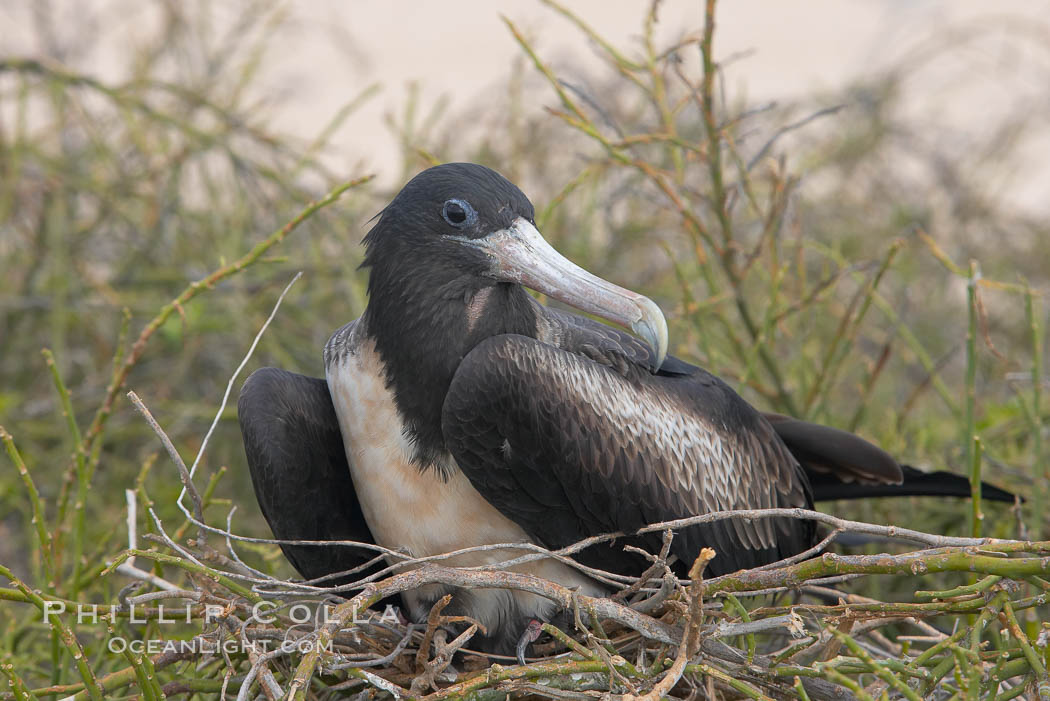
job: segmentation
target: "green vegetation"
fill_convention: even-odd
[[[820,99],[758,108],[726,94],[711,0],[703,25],[671,47],[653,43],[656,7],[645,17],[639,45],[613,47],[568,10],[549,1],[606,62],[591,90],[564,79],[510,20],[507,37],[523,50],[502,98],[485,97],[483,128],[466,133],[412,101],[392,126],[403,140],[406,175],[432,161],[473,160],[496,167],[520,185],[537,206],[539,227],[559,250],[590,270],[655,297],[671,322],[672,351],[722,375],[758,406],[858,431],[910,462],[993,481],[1029,499],[1020,509],[932,500],[824,506],[838,516],[939,534],[1022,540],[976,547],[925,539],[916,553],[895,544],[687,586],[666,583],[666,601],[648,616],[614,602],[587,602],[550,590],[576,609],[577,631],[549,630],[558,659],[473,673],[470,657],[454,682],[443,674],[458,643],[432,624],[409,635],[397,624],[348,636],[332,623],[320,632],[340,653],[107,650],[109,640],[271,640],[309,635],[287,606],[307,595],[287,590],[273,623],[250,623],[248,608],[293,573],[273,544],[228,542],[195,526],[177,506],[181,473],[125,394],[134,389],[187,463],[198,453],[230,378],[286,285],[302,272],[246,369],[273,364],[320,376],[320,349],[332,330],[364,308],[364,276],[355,272],[368,220],[390,196],[363,173],[332,173],[317,157],[371,88],[352,96],[317,138],[306,145],[270,132],[265,115],[245,100],[282,13],[265,2],[248,5],[235,31],[216,37],[190,9],[164,5],[165,31],[135,52],[133,79],[106,84],[53,58],[0,57],[0,432],[9,465],[0,474],[0,672],[8,681],[2,699],[233,694],[327,698],[345,691],[481,698],[603,690],[682,697],[694,691],[727,697],[833,698],[832,684],[861,698],[1049,698],[1050,497],[1045,294],[1050,288],[1050,232],[1046,221],[1009,211],[979,175],[1010,167],[1030,115],[1020,115],[970,154],[914,143],[909,125],[898,116],[901,77],[938,54],[915,54],[895,70],[859,82],[845,105]],[[193,474],[206,523],[245,536],[268,537],[248,482],[233,408],[226,407]],[[462,576],[436,568],[393,576],[336,610],[339,624],[359,606],[426,578]],[[550,109],[539,115],[521,113],[524,78],[547,80]],[[76,604],[118,605],[137,602],[144,624],[126,606],[96,621],[77,621]],[[165,596],[187,604],[188,621],[169,625],[157,619]],[[840,601],[823,577],[861,574]],[[371,657],[386,660],[368,668],[344,663]],[[129,549],[128,508],[138,536]],[[660,588],[659,570],[645,584]]]

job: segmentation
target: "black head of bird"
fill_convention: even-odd
[[[373,301],[393,288],[403,288],[409,277],[420,280],[424,298],[417,301],[433,313],[445,301],[469,303],[479,289],[501,285],[521,285],[634,331],[654,349],[657,368],[667,354],[667,324],[659,307],[648,298],[594,276],[560,255],[549,245],[536,228],[533,205],[518,187],[491,169],[471,163],[453,163],[431,167],[413,178],[383,211],[376,225],[364,240],[367,251],[363,266],[370,267],[369,291]],[[408,313],[407,304],[418,300],[401,296],[400,314]]]
[[[650,299],[596,277],[560,255],[536,229],[533,205],[517,186],[490,168],[470,163],[450,163],[429,168],[410,180],[379,216],[379,220],[365,238],[366,254],[363,265],[369,269],[369,303],[364,318],[387,367],[387,377],[395,392],[400,411],[410,430],[420,464],[432,464],[445,447],[440,425],[444,396],[461,359],[483,339],[506,334],[535,335],[538,308],[522,287],[533,290],[632,330],[652,348],[652,366],[657,369],[667,353],[667,323],[658,306]]]

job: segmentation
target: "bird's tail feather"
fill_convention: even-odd
[[[867,484],[856,482],[844,483],[836,480],[831,476],[813,472],[809,473],[815,501],[822,501],[883,497],[924,496],[944,496],[966,498],[971,496],[970,482],[966,477],[946,471],[940,471],[927,473],[907,465],[902,465],[903,479],[902,484]],[[983,481],[981,489],[983,499],[1013,504],[1018,497],[1010,492]]]

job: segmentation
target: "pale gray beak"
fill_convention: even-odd
[[[532,223],[519,216],[510,226],[478,239],[448,237],[486,252],[493,260],[492,277],[502,281],[516,283],[547,295],[580,310],[626,327],[647,342],[656,356],[655,370],[661,366],[667,354],[668,336],[666,320],[658,306],[647,297],[615,285],[592,274],[560,255],[542,236]]]

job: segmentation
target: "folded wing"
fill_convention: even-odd
[[[485,340],[464,357],[445,399],[442,424],[447,447],[479,493],[546,547],[559,548],[595,534],[618,531],[629,533],[647,524],[721,510],[810,506],[808,483],[797,462],[766,420],[717,378],[697,368],[692,374],[653,375],[631,362],[606,364],[528,337],[507,334]],[[719,554],[709,567],[712,573],[728,572],[789,556],[811,545],[814,525],[805,521],[781,519],[732,519],[689,528],[676,535],[672,551],[687,568],[703,546],[714,547]],[[661,534],[627,537],[611,545],[588,549],[580,560],[605,569],[638,573],[640,562],[622,549],[627,543],[658,551]]]
[[[363,516],[354,488],[335,411],[325,381],[273,368],[262,368],[253,373],[245,382],[238,401],[238,415],[253,486],[262,511],[275,537],[281,540],[350,540],[368,543],[375,542]],[[359,567],[375,556],[374,550],[347,546],[281,545],[284,554],[304,578],[310,579]],[[330,586],[344,580],[328,580],[323,585]],[[346,579],[352,581],[364,575],[359,573]]]

